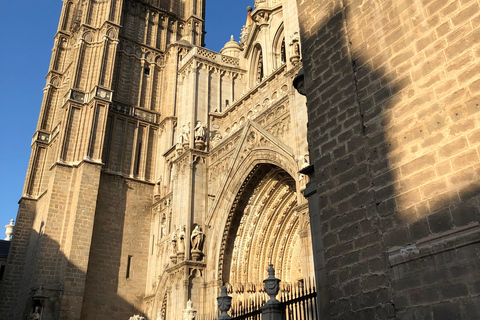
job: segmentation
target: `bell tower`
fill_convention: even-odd
[[[163,173],[157,165],[173,137],[175,123],[175,106],[173,93],[179,58],[191,46],[202,46],[204,42],[204,0],[64,0],[55,40],[37,127],[32,140],[32,151],[22,197],[19,202],[16,229],[5,274],[6,281],[2,283],[0,303],[0,318],[25,319],[37,312],[45,319],[85,319],[128,318],[139,311],[145,294],[147,262],[152,242],[149,238],[151,206],[156,182]],[[170,132],[160,138],[160,130]]]

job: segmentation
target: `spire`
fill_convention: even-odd
[[[251,6],[248,6],[247,9],[247,14],[246,25],[244,26],[249,27],[253,22],[251,15],[252,10],[253,10]]]

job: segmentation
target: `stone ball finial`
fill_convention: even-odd
[[[247,6],[246,10],[248,11],[246,12],[252,12],[253,8],[251,6]]]

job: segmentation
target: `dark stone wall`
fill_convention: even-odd
[[[480,123],[478,118],[480,109],[480,14],[478,1],[407,0],[391,1],[353,0],[317,1],[298,0],[308,113],[308,138],[311,160],[314,165],[319,211],[312,214],[312,237],[323,241],[325,269],[316,276],[324,278],[329,304],[322,304],[323,311],[333,319],[475,319],[480,313],[480,283],[479,170]]]

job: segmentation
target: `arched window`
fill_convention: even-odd
[[[273,68],[278,68],[285,64],[287,60],[286,46],[285,41],[284,31],[283,24],[278,28],[272,43],[272,50],[274,59],[273,64]]]
[[[249,74],[249,80],[250,86],[254,86],[262,81],[265,75],[265,64],[263,52],[261,45],[257,43],[253,48],[252,53],[249,60],[250,61]]]

